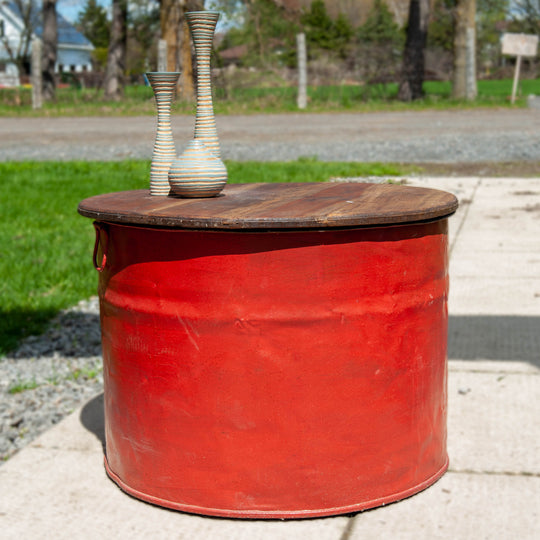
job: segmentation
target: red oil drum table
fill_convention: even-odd
[[[447,469],[446,436],[446,362],[448,271],[447,248],[447,218],[457,209],[456,197],[443,191],[386,184],[321,183],[229,185],[218,198],[188,199],[150,196],[148,191],[120,192],[93,197],[80,202],[79,213],[96,220],[97,236],[95,262],[98,269],[105,385],[106,469],[111,479],[132,496],[170,508],[207,515],[255,518],[313,517],[353,512],[402,499],[432,485]]]

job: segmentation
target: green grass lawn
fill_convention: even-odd
[[[91,221],[78,215],[76,209],[80,200],[97,194],[148,187],[150,163],[146,161],[124,161],[120,162],[10,162],[0,163],[0,213],[2,220],[0,231],[0,354],[4,354],[15,347],[22,337],[43,331],[48,321],[60,310],[96,293],[97,277],[91,262],[94,237]],[[323,181],[336,176],[399,175],[409,172],[390,164],[335,163],[319,162],[314,159],[303,159],[285,163],[227,162],[230,182],[290,182]]]
[[[451,82],[424,82],[425,98],[411,103],[404,103],[396,99],[398,88],[397,83],[365,85],[341,85],[308,87],[309,104],[305,112],[322,112],[427,109],[443,108],[497,107],[510,106],[512,79],[500,80],[478,80],[478,98],[473,103],[451,99]],[[31,92],[30,88],[0,89],[0,116],[60,116],[145,115],[156,114],[152,88],[140,85],[126,87],[126,97],[118,103],[103,101],[101,90],[92,89],[58,88],[56,103],[46,103],[42,110],[34,111],[31,106]],[[214,104],[216,114],[234,114],[273,113],[298,111],[296,104],[296,88],[289,86],[258,88],[233,88],[227,96],[223,89],[218,86],[214,90]],[[540,95],[540,79],[525,79],[520,82],[520,90],[515,106],[525,106],[527,94]],[[177,102],[173,106],[173,113],[192,114],[195,109],[193,103]]]
[[[483,107],[509,107],[512,88],[512,79],[478,81],[478,98],[473,102],[453,99],[451,96],[452,86],[450,81],[424,83],[425,98],[411,103],[402,102],[397,99],[398,83],[366,85],[344,85],[309,87],[308,92],[309,105],[305,112],[346,111],[409,110]],[[297,111],[296,100],[296,87],[283,87],[281,88],[257,88],[235,89],[228,100],[220,99],[220,90],[216,91],[216,111],[225,114],[260,112],[288,112]],[[516,106],[526,106],[526,96],[530,94],[540,95],[540,79],[520,81],[520,93],[516,100]]]

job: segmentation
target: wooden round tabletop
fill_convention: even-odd
[[[195,229],[291,229],[357,227],[406,224],[444,218],[454,213],[458,206],[457,198],[448,192],[432,189],[392,184],[350,183],[271,183],[265,184],[229,184],[218,197],[210,198],[188,199],[150,195],[148,190],[126,191],[95,196],[84,200],[79,205],[78,210],[81,215],[100,221],[125,224]]]

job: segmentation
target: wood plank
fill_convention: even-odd
[[[400,224],[431,220],[449,216],[457,209],[458,201],[454,195],[440,190],[391,184],[347,183],[285,183],[281,184],[229,184],[218,197],[201,199],[150,196],[148,190],[140,190],[105,194],[86,199],[80,203],[78,210],[81,215],[101,221],[152,226],[199,229],[285,229],[370,226]]]

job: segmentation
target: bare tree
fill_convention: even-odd
[[[424,51],[426,44],[430,2],[427,0],[410,0],[409,13],[407,28],[407,35],[403,60],[403,67],[398,96],[399,100],[409,101],[421,98],[423,95],[424,67]]]
[[[0,37],[0,41],[4,47],[11,62],[17,66],[19,73],[28,75],[30,71],[30,58],[31,46],[34,30],[34,26],[39,10],[38,6],[34,0],[11,0],[10,4],[12,4],[17,16],[20,17],[22,24],[22,29],[18,42],[10,41],[7,35]]]
[[[454,66],[453,87],[452,92],[454,98],[471,100],[476,98],[477,93],[476,76],[476,64],[475,60],[476,56],[476,0],[457,0],[455,15],[454,58]]]
[[[247,10],[253,26],[255,42],[258,52],[260,60],[263,65],[266,64],[267,52],[266,54],[265,40],[263,34],[263,26],[264,22],[262,19],[262,15],[256,0],[246,0]]]
[[[531,34],[537,34],[540,27],[540,0],[514,0],[512,3],[512,9],[514,20],[514,25],[516,25],[520,32]]]
[[[109,45],[105,78],[104,85],[104,97],[107,99],[120,100],[124,93],[127,34],[127,0],[112,0],[112,16],[110,45]]]
[[[43,32],[42,36],[43,44],[42,69],[42,78],[43,98],[48,101],[55,100],[55,69],[57,54],[57,45],[58,39],[56,6],[57,0],[43,0]]]

